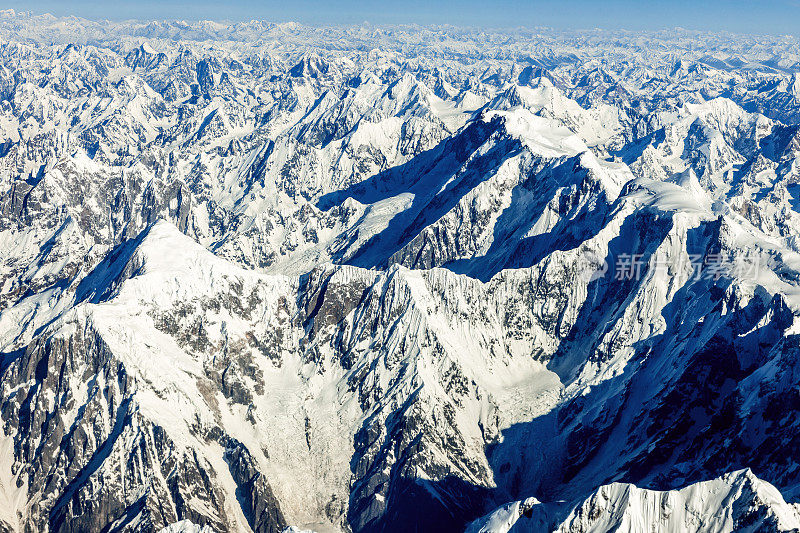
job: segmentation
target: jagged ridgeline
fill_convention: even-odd
[[[0,23],[0,530],[18,532],[228,532],[561,531],[791,531],[800,528],[800,393],[800,45],[796,39],[705,34],[524,31],[479,33],[455,28],[371,27],[310,28],[294,24],[97,22],[3,12]]]

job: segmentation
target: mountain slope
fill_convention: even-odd
[[[601,487],[588,498],[569,510],[563,503],[543,504],[533,498],[509,504],[470,524],[467,531],[490,533],[552,530],[560,532],[642,531],[656,527],[660,531],[712,532],[719,531],[793,531],[800,527],[800,516],[796,507],[786,503],[775,488],[757,478],[748,469],[731,473],[714,480],[702,482],[677,490],[662,492],[640,489],[633,485],[617,483]]]
[[[533,512],[513,528],[602,531],[653,524],[662,530],[791,530],[800,491],[797,409],[800,299],[800,180],[797,84],[800,50],[797,40],[670,31],[640,36],[617,32],[471,32],[456,28],[318,28],[262,22],[102,22],[3,12],[0,16],[0,397],[0,526],[10,531],[355,531],[462,531],[471,521],[512,500],[480,524],[508,528],[528,506]]]

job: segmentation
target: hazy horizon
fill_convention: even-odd
[[[82,1],[66,2],[32,0],[5,2],[2,8],[58,16],[72,15],[93,20],[188,20],[242,21],[255,19],[316,25],[331,25],[368,23],[394,25],[412,24],[427,25],[450,24],[456,26],[488,28],[547,27],[555,29],[599,29],[641,31],[654,31],[681,28],[686,30],[800,36],[800,25],[793,21],[800,20],[800,0],[773,0],[762,2],[743,0],[728,2],[717,0],[702,3],[679,0],[658,3],[611,0],[602,3],[579,0],[564,2],[545,0],[526,2],[507,0],[486,4],[474,0],[450,1],[435,3],[413,0],[391,4],[353,0],[333,2],[299,0],[288,5],[271,1],[238,0],[223,6],[208,0],[202,0],[192,3],[172,0],[135,2],[112,0],[101,3]]]

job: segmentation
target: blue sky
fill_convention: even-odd
[[[142,0],[137,1],[117,0],[13,0],[0,3],[7,8],[64,15],[73,14],[89,18],[128,19],[185,19],[246,20],[257,18],[278,21],[292,20],[314,24],[327,23],[360,23],[366,21],[376,24],[409,23],[429,24],[434,23],[490,27],[549,26],[560,28],[593,28],[658,29],[678,26],[691,29],[710,30],[725,30],[750,33],[774,33],[800,35],[800,0],[665,0],[661,1],[637,0],[497,0],[400,0],[396,1],[356,0],[323,1],[319,0]]]

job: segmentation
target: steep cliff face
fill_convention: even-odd
[[[665,531],[788,530],[797,527],[798,375],[800,297],[798,123],[796,43],[763,39],[784,60],[780,69],[735,39],[707,38],[677,62],[662,50],[687,46],[680,35],[658,35],[648,45],[623,34],[485,34],[486,43],[456,29],[364,33],[363,28],[313,29],[296,25],[119,23],[21,16],[0,14],[0,142],[0,529],[12,531],[461,531],[474,519],[511,500],[469,528],[480,530],[612,531],[650,523]],[[747,71],[710,60],[714,51],[748,59]]]

